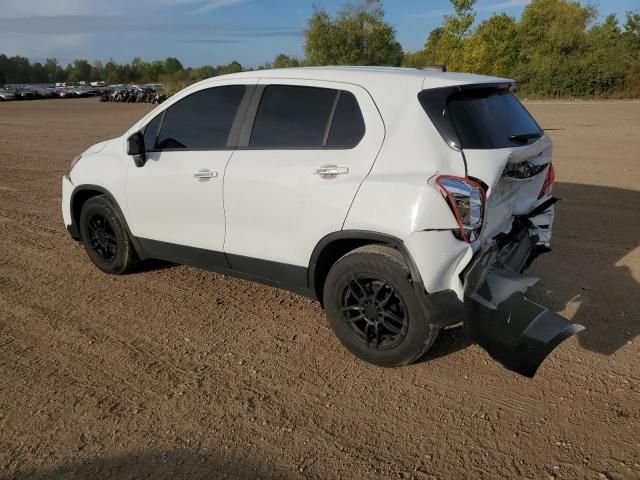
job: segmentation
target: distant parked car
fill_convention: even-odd
[[[72,91],[63,88],[59,88],[54,91],[55,96],[58,98],[72,98],[75,96]]]
[[[16,96],[15,93],[2,89],[0,89],[0,101],[9,101],[16,100]]]
[[[38,92],[28,87],[24,87],[26,88],[21,88],[17,90],[16,91],[16,95],[17,99],[24,100],[33,100],[39,98],[39,96]]]

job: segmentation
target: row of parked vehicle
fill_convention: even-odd
[[[100,90],[94,88],[78,87],[22,87],[20,88],[12,88],[0,89],[0,101],[32,100],[43,99],[66,98],[82,98],[100,95]]]
[[[41,99],[99,97],[101,102],[136,103],[148,103],[157,104],[161,103],[167,99],[167,95],[159,91],[156,85],[152,86],[148,85],[143,86],[135,85],[116,85],[118,86],[95,87],[75,86],[77,87],[54,87],[32,86],[0,88],[0,101],[34,100]]]
[[[144,103],[159,104],[163,102],[168,98],[166,94],[161,93],[152,88],[136,86],[128,86],[126,87],[103,91],[100,97],[100,102],[133,103]]]

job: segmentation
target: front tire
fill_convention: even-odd
[[[323,298],[327,316],[333,331],[346,348],[359,358],[373,364],[384,367],[395,367],[413,363],[426,353],[436,340],[440,330],[429,322],[428,313],[424,310],[410,281],[410,271],[404,258],[398,250],[382,245],[368,245],[350,252],[337,261],[330,270],[324,285]]]
[[[114,203],[105,194],[90,198],[83,206],[80,217],[80,234],[86,251],[89,257],[96,266],[105,273],[120,275],[130,272],[138,262],[138,257],[125,227],[125,223]]]

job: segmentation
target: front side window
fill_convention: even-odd
[[[335,100],[337,91],[332,89],[281,85],[273,85],[265,88],[256,116],[250,140],[249,146],[261,148],[322,147]]]
[[[162,122],[155,146],[156,150],[175,149],[206,150],[226,149],[229,134],[236,115],[246,89],[245,85],[233,85],[211,88],[197,92],[179,101],[166,110]],[[147,145],[147,133],[145,129],[145,145]]]
[[[146,151],[153,151],[156,147],[156,142],[158,135],[159,130],[162,120],[163,114],[161,113],[155,117],[152,121],[148,123],[144,130],[144,142]]]

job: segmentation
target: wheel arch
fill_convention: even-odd
[[[310,260],[308,271],[308,286],[322,305],[323,303],[323,292],[325,280],[329,271],[336,261],[349,252],[366,245],[375,244],[386,245],[396,249],[401,253],[406,261],[410,271],[411,281],[415,288],[424,293],[424,286],[418,269],[402,240],[390,235],[371,231],[351,230],[344,230],[329,234],[322,238],[315,247]]]
[[[76,231],[79,240],[80,234],[79,223],[81,211],[84,205],[90,198],[101,195],[107,195],[114,204],[119,207],[113,195],[105,188],[97,185],[87,184],[83,184],[75,187],[71,195],[70,203],[71,209],[72,228]]]
[[[131,240],[138,255],[142,258],[143,252],[140,243],[136,237],[132,235],[122,209],[112,193],[107,189],[101,186],[92,184],[82,184],[75,187],[71,195],[70,201],[71,207],[71,216],[72,224],[70,227],[70,232],[75,240],[81,240],[79,221],[82,208],[86,202],[91,198],[101,195],[106,195],[114,205],[124,224],[125,229]]]

